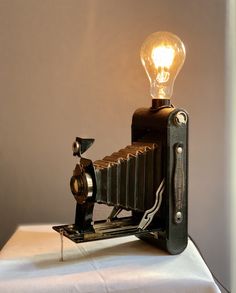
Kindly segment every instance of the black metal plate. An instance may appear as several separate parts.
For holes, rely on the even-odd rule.
[[[132,217],[124,217],[126,218],[121,218],[113,220],[111,222],[104,220],[95,222],[93,227],[95,231],[87,232],[81,232],[76,228],[74,224],[68,225],[54,226],[53,229],[64,236],[68,238],[76,243],[106,239],[117,237],[124,237],[124,236],[149,234],[150,232],[154,233],[158,230],[142,230],[138,229],[138,225],[134,223]]]

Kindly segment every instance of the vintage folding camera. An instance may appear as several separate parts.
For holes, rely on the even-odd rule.
[[[100,160],[92,161],[82,156],[95,140],[77,137],[73,145],[73,155],[78,157],[78,162],[75,167],[70,183],[71,191],[76,200],[76,211],[74,224],[57,226],[53,228],[76,243],[132,235],[149,242],[167,251],[171,254],[177,254],[183,251],[187,245],[188,235],[187,227],[188,219],[188,203],[187,198],[188,186],[188,115],[185,110],[174,107],[170,102],[169,94],[172,90],[173,84],[166,86],[163,80],[169,77],[168,64],[161,64],[169,61],[159,61],[160,64],[156,72],[155,82],[160,84],[151,85],[152,104],[151,108],[140,108],[135,111],[132,118],[132,126],[131,143],[119,150],[114,152]],[[165,32],[159,32],[151,35],[144,44],[141,51],[142,63],[147,67],[149,61],[145,59],[151,41],[152,46],[150,55],[155,60],[154,48],[164,47],[169,55],[168,50],[178,43],[178,51],[172,61],[172,65],[185,55],[183,44],[175,35]],[[95,203],[108,205],[114,207],[108,218],[101,221],[93,221],[93,211]],[[123,217],[119,215],[122,210],[132,211],[130,216]],[[158,45],[153,44],[153,39],[158,41]]]

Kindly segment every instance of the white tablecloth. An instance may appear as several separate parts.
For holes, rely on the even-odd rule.
[[[190,239],[186,249],[182,254],[174,256],[169,255],[153,246],[142,241],[133,236],[76,244],[64,237],[64,262],[60,262],[60,236],[51,229],[51,225],[34,225],[32,226],[20,226],[9,240],[0,253],[0,292],[34,292],[79,292],[83,293],[100,292],[130,292],[135,293],[144,292],[148,293],[157,292],[220,292],[204,262]]]

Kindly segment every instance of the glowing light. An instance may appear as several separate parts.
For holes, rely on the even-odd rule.
[[[153,48],[152,53],[152,58],[156,68],[161,67],[165,67],[169,69],[173,62],[174,56],[174,49],[171,47],[163,46],[159,46],[161,47],[157,47]]]
[[[140,54],[142,63],[144,67],[150,81],[150,93],[153,98],[163,99],[170,99],[171,95],[172,95],[174,82],[185,60],[185,49],[184,45],[180,39],[172,33],[166,32],[158,32],[152,34],[146,39],[141,48]]]

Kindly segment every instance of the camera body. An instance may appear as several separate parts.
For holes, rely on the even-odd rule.
[[[152,108],[140,108],[135,111],[132,118],[132,144],[112,154],[94,162],[81,156],[91,145],[95,141],[91,139],[84,139],[77,137],[73,145],[73,154],[79,158],[70,182],[71,190],[77,202],[76,207],[75,223],[70,225],[54,226],[55,230],[77,243],[82,242],[131,235],[135,235],[139,238],[149,242],[172,254],[181,253],[187,245],[188,235],[187,227],[188,222],[188,115],[185,110],[176,108],[165,101],[153,100]],[[95,203],[105,204],[114,207],[111,213],[106,220],[93,222],[93,209]],[[123,209],[131,211],[131,217],[119,217],[118,215]]]

